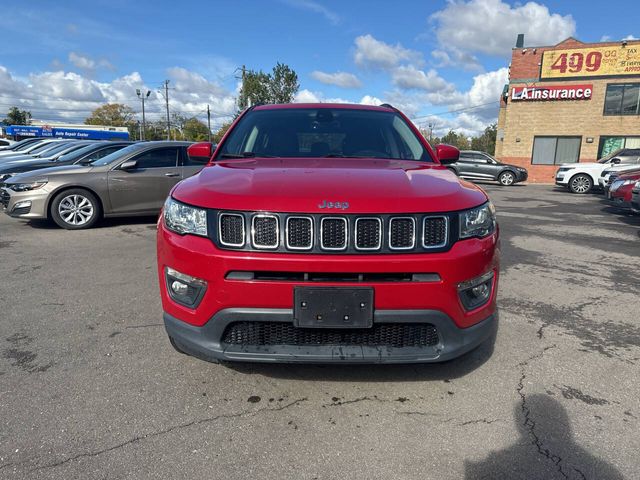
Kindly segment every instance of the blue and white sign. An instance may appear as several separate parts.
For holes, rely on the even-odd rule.
[[[48,126],[14,126],[5,127],[6,135],[26,137],[49,137],[75,139],[102,140],[128,140],[129,136],[128,132],[101,130],[78,129],[64,128],[59,128]]]

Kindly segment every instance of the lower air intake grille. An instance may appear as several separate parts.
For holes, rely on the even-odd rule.
[[[279,244],[279,237],[278,220],[275,216],[257,215],[253,217],[252,231],[253,245],[258,248],[276,248]]]
[[[321,248],[328,250],[342,250],[347,248],[347,220],[341,217],[339,218],[323,218],[321,222]]]
[[[244,216],[237,214],[221,214],[219,220],[220,240],[223,245],[230,246],[240,246],[244,245],[245,237]]]
[[[447,241],[447,217],[427,217],[424,219],[423,246],[426,248],[436,248],[445,245]]]
[[[303,329],[286,322],[236,322],[228,326],[223,336],[223,344],[266,346],[273,345],[312,346],[383,346],[399,348],[408,347],[422,347],[438,345],[439,340],[438,333],[436,327],[430,324],[374,324],[373,328],[352,330],[338,329]]]

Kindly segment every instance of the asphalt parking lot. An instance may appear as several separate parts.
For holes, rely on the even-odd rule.
[[[498,210],[502,239],[502,275],[499,298],[500,326],[495,342],[447,364],[419,366],[370,366],[212,365],[174,352],[163,330],[155,267],[155,219],[109,220],[93,231],[66,232],[46,223],[26,223],[0,215],[0,478],[130,478],[393,479],[560,478],[595,479],[640,478],[640,412],[638,372],[640,361],[640,218],[613,214],[598,195],[576,196],[546,185],[503,187],[485,185]]]

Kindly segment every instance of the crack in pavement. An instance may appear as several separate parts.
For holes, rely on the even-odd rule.
[[[536,448],[539,454],[546,458],[556,465],[558,471],[563,477],[568,479],[569,477],[563,469],[562,462],[562,457],[551,452],[544,445],[542,441],[536,432],[536,423],[531,416],[531,410],[527,403],[526,395],[524,392],[524,382],[527,377],[526,370],[527,366],[533,361],[543,357],[544,353],[558,345],[554,344],[544,348],[541,352],[534,355],[523,361],[518,364],[521,370],[521,375],[516,390],[521,400],[520,404],[522,413],[524,417],[524,426],[528,432],[531,438],[531,442]]]
[[[171,432],[196,425],[214,422],[221,419],[226,419],[248,417],[252,417],[265,412],[276,412],[284,410],[309,400],[306,396],[281,406],[274,408],[265,408],[233,414],[224,414],[213,417],[210,417],[172,426],[162,430],[137,436],[119,444],[96,451],[81,453],[65,459],[31,469],[29,473],[50,468],[54,468],[82,458],[94,457],[119,449],[146,439],[164,435]],[[1,470],[9,466],[17,466],[26,462],[16,462],[2,465],[0,469]]]

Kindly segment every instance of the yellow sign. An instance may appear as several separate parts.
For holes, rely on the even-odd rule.
[[[640,45],[622,46],[614,46],[585,48],[561,50],[551,50],[543,52],[541,79],[605,76],[620,76],[635,75],[640,76]]]

